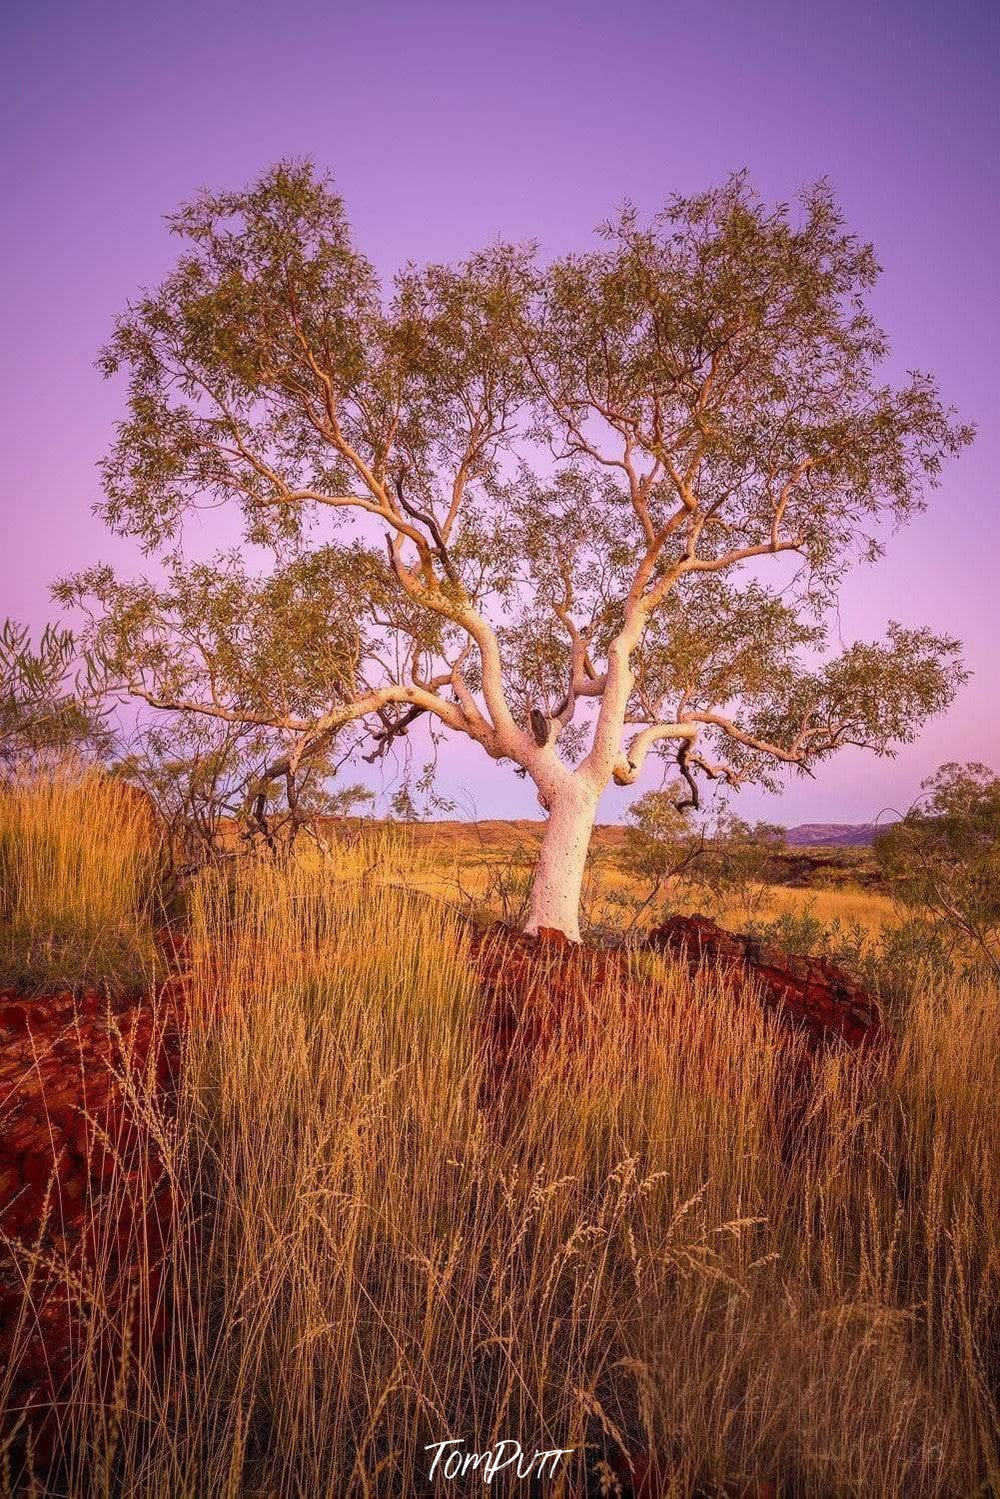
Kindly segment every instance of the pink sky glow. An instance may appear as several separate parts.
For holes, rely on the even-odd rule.
[[[893,761],[847,752],[777,800],[749,790],[735,803],[742,814],[784,821],[862,821],[912,800],[921,779],[947,758],[1000,764],[1000,518],[997,431],[1000,9],[986,0],[806,6],[792,0],[592,3],[339,3],[335,0],[147,5],[40,0],[5,14],[0,126],[7,221],[0,252],[6,356],[2,366],[0,612],[39,624],[54,614],[46,589],[59,574],[104,558],[137,573],[144,563],[135,548],[108,535],[90,508],[99,495],[95,465],[123,408],[122,388],[102,382],[93,361],[125,300],[166,272],[176,251],[161,218],[201,186],[238,187],[279,157],[310,155],[336,177],[362,246],[387,277],[406,260],[449,259],[496,238],[538,238],[551,254],[588,245],[593,228],[627,197],[649,212],[671,193],[709,186],[742,166],[765,196],[786,201],[805,182],[827,174],[857,231],[875,242],[884,273],[873,303],[892,340],[894,374],[925,367],[980,435],[880,565],[855,573],[842,594],[842,640],[879,636],[889,618],[927,624],[963,638],[973,676],[952,710]],[[458,743],[442,751],[442,789],[477,816],[538,815],[531,787]],[[612,788],[601,803],[600,820],[619,819],[628,797]]]

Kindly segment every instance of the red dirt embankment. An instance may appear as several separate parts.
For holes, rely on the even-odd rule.
[[[170,1187],[147,1112],[153,1104],[162,1119],[174,1098],[179,1054],[176,998],[168,984],[154,1004],[148,995],[114,999],[91,992],[62,992],[35,999],[0,993],[0,1393],[7,1430],[30,1425],[43,1454],[47,1444],[44,1417],[57,1401],[84,1350],[93,1363],[101,1363],[101,1327],[119,1320],[106,1299],[111,1294],[119,1308],[129,1306],[142,1278],[145,1304],[157,1309],[152,1324],[136,1335],[155,1341],[162,1333],[164,1309],[160,1272],[172,1208]],[[97,1265],[103,1306],[86,1304]],[[119,1368],[123,1350],[103,1350]]]
[[[701,966],[718,974],[752,984],[764,1007],[785,1028],[796,1033],[812,1053],[820,1052],[839,1042],[854,1050],[877,1046],[884,1037],[880,1013],[872,997],[830,959],[790,954],[781,949],[762,944],[748,934],[730,933],[705,916],[674,916],[649,934],[646,947],[686,960],[693,975]]]
[[[534,1061],[556,1043],[574,1045],[581,1035],[588,997],[611,983],[634,993],[637,981],[623,950],[596,950],[570,943],[561,933],[544,929],[536,939],[500,925],[473,937],[473,959],[485,993],[481,1024],[487,1063],[481,1094],[483,1105],[512,1104],[529,1085]],[[643,946],[686,963],[692,975],[702,970],[715,974],[770,1013],[794,1053],[795,1093],[809,1083],[800,1063],[818,1058],[837,1045],[864,1051],[879,1049],[886,1037],[875,1001],[830,960],[798,956],[758,944],[750,936],[729,933],[704,916],[675,917],[651,932]]]

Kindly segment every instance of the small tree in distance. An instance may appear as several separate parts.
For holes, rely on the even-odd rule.
[[[953,968],[962,953],[1000,973],[1000,776],[984,764],[948,762],[922,783],[922,795],[903,817],[880,834],[875,843],[876,857],[894,893],[927,924],[932,924]]]
[[[887,341],[864,304],[878,270],[872,249],[850,233],[824,184],[803,194],[799,212],[763,204],[741,176],[703,195],[674,199],[647,225],[626,209],[593,250],[543,265],[534,249],[500,245],[455,266],[408,267],[387,296],[352,240],[342,201],[309,165],[282,164],[243,192],[201,195],[169,221],[184,247],[173,273],[128,308],[102,358],[106,374],[128,374],[128,411],[103,468],[107,522],[159,552],[178,548],[185,515],[200,506],[237,507],[248,543],[274,551],[278,570],[297,567],[326,602],[331,658],[324,688],[300,710],[249,683],[223,701],[209,672],[189,677],[163,649],[155,589],[140,619],[129,587],[102,573],[91,642],[115,654],[133,691],[157,708],[222,717],[242,712],[316,748],[349,722],[367,722],[382,752],[422,714],[533,780],[547,817],[527,926],[579,937],[578,899],[598,799],[609,783],[633,784],[652,749],[674,761],[694,805],[700,778],[769,782],[782,764],[806,771],[846,744],[886,754],[949,703],[962,675],[957,643],[925,629],[891,625],[887,640],[824,657],[825,626],[850,563],[878,555],[885,523],[904,523],[972,432],[943,407],[931,377],[915,374],[898,390],[879,378]],[[94,596],[95,575],[67,583],[64,597]]]
[[[627,817],[624,862],[644,899],[638,905],[633,898],[629,930],[634,929],[648,909],[656,910],[666,896],[669,910],[697,902],[707,905],[709,914],[719,919],[727,908],[737,907],[744,919],[753,914],[775,882],[775,855],[787,848],[784,829],[769,823],[750,824],[723,807],[695,820],[677,807],[684,799],[682,788],[675,786],[647,792],[633,803]]]

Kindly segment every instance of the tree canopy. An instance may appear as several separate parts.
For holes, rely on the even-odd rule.
[[[62,597],[99,604],[90,639],[117,660],[131,689],[159,708],[264,721],[316,753],[347,723],[363,722],[383,750],[421,714],[532,776],[544,806],[636,779],[651,748],[675,757],[693,803],[700,777],[767,780],[781,764],[805,770],[846,744],[888,753],[949,702],[963,675],[957,642],[924,628],[892,624],[886,638],[827,656],[827,627],[846,568],[880,553],[887,530],[920,510],[945,461],[972,437],[921,372],[896,387],[882,377],[888,343],[865,301],[879,271],[872,248],[850,232],[828,186],[818,183],[792,207],[765,205],[742,175],[703,195],[671,198],[648,222],[626,207],[590,250],[545,263],[536,247],[499,244],[456,265],[408,266],[387,291],[354,243],[341,197],[311,165],[281,163],[243,192],[202,194],[169,220],[182,249],[174,270],[123,314],[100,363],[128,381],[127,412],[103,466],[106,521],[173,560],[166,588],[120,583],[104,570],[66,582]],[[253,578],[233,556],[195,568],[183,560],[184,522],[194,509],[226,505],[240,512],[245,543],[275,556],[273,575]],[[183,648],[164,622],[184,616]]]

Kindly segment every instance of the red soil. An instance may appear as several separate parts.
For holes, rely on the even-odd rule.
[[[89,1321],[91,1369],[101,1365],[103,1314],[130,1306],[142,1279],[145,1305],[155,1309],[152,1325],[137,1318],[135,1336],[148,1346],[161,1338],[165,1312],[161,1268],[173,1204],[163,1161],[142,1114],[152,1100],[162,1116],[174,1097],[179,1051],[176,996],[167,984],[155,1006],[146,995],[114,999],[91,992],[64,992],[33,999],[0,993],[0,1391],[6,1428],[30,1429],[41,1457],[51,1443],[54,1409],[87,1342],[83,1335]],[[88,1306],[88,1292],[99,1266],[101,1306]],[[121,1368],[122,1349],[103,1349],[111,1364],[109,1379]]]
[[[692,973],[702,967],[731,978],[749,982],[765,1007],[785,1029],[795,1032],[813,1053],[841,1042],[852,1049],[877,1047],[884,1039],[880,1013],[873,999],[830,959],[790,954],[772,946],[765,946],[746,934],[730,933],[705,916],[675,916],[649,934],[648,947],[686,960]]]
[[[812,1091],[815,1062],[835,1046],[867,1054],[880,1052],[886,1037],[876,1004],[834,963],[757,947],[749,937],[729,934],[704,917],[674,918],[649,936],[647,946],[684,962],[692,974],[703,968],[727,980],[739,998],[762,1005],[785,1036],[784,1061],[773,1101],[776,1144],[786,1159],[799,1148]],[[582,1040],[592,999],[608,984],[626,1002],[636,983],[623,952],[589,949],[569,942],[560,932],[543,930],[536,939],[499,925],[472,936],[473,961],[482,986],[481,1032],[485,1055],[480,1101],[502,1125],[515,1126],[540,1055]],[[639,1451],[611,1462],[623,1499],[654,1499],[674,1491],[673,1485],[660,1477],[649,1452]],[[776,1485],[765,1481],[725,1491],[733,1499],[775,1499]],[[706,1059],[694,1056],[691,1063],[700,1068]]]
[[[623,950],[594,950],[570,942],[561,933],[544,929],[537,938],[498,925],[472,937],[473,959],[483,990],[481,1029],[486,1059],[481,1099],[486,1107],[501,1103],[506,1111],[524,1099],[538,1056],[554,1049],[555,1043],[577,1045],[583,1036],[593,998],[609,983],[628,1001],[638,982]],[[810,1063],[837,1045],[853,1050],[878,1050],[886,1037],[877,1006],[871,998],[832,962],[761,948],[748,937],[729,933],[704,917],[675,917],[649,935],[646,945],[686,963],[693,975],[702,967],[727,980],[741,997],[764,1007],[787,1037],[789,1066],[782,1092],[782,1107],[800,1113],[803,1091],[810,1085]]]

